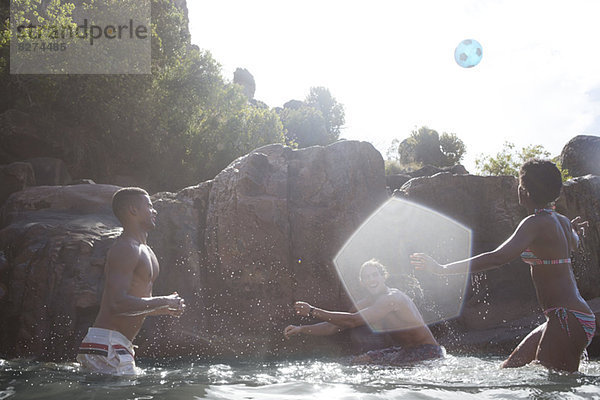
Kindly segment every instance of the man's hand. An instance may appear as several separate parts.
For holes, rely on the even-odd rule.
[[[430,256],[426,254],[422,253],[414,253],[410,255],[410,261],[413,266],[418,270],[424,270],[436,274],[443,274],[444,270],[444,267],[440,265],[437,261]]]
[[[581,216],[577,216],[572,220],[571,221],[572,228],[576,231],[576,233],[582,237],[586,236],[585,235],[586,229],[590,228],[589,227],[589,222],[587,221],[582,221],[582,220]]]
[[[288,339],[292,336],[300,334],[302,330],[302,326],[292,325],[290,325],[285,328],[283,333],[286,339]]]
[[[175,292],[172,294],[167,296],[163,296],[167,303],[165,307],[161,309],[161,315],[169,315],[179,317],[184,313],[185,309],[185,304],[184,299],[179,296],[177,292]]]
[[[301,301],[297,301],[294,305],[294,308],[297,314],[301,316],[305,316],[306,317],[310,315],[310,311],[314,308],[309,303]]]

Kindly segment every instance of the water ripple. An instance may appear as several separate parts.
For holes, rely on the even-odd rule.
[[[145,373],[132,379],[101,376],[82,372],[76,363],[44,363],[27,360],[0,360],[0,400],[9,399],[135,399],[139,400],[162,399],[310,399],[318,398],[337,399],[387,399],[404,398],[427,399],[496,399],[501,398],[534,399],[600,399],[600,361],[583,362],[578,374],[553,373],[535,364],[516,369],[499,369],[501,359],[492,357],[477,357],[449,356],[442,360],[434,360],[408,367],[395,367],[350,365],[334,360],[313,360],[265,363],[207,364],[183,360],[164,361],[159,362],[143,360],[139,362]]]

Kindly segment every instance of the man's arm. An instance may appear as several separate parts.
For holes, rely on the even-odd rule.
[[[284,330],[284,336],[289,339],[289,337],[300,334],[312,335],[313,336],[327,336],[335,334],[341,332],[346,328],[339,327],[330,323],[326,322],[322,322],[317,324],[307,325],[291,325],[287,326]]]
[[[308,325],[289,325],[284,330],[284,336],[289,339],[289,337],[300,334],[304,334],[316,336],[326,336],[336,334],[346,329],[346,327],[338,326],[328,322],[320,322],[320,323]],[[356,312],[358,310],[365,308],[368,303],[366,300],[361,300],[356,303],[356,305],[350,308],[350,313]]]
[[[128,292],[131,286],[135,269],[140,259],[140,251],[139,247],[128,245],[124,245],[112,248],[108,255],[105,288],[105,294],[110,313],[114,315],[149,315],[155,312],[161,311],[161,314],[168,314],[170,309],[182,312],[184,305],[183,300],[175,293],[168,296],[146,297],[138,297],[130,295]]]
[[[398,304],[394,296],[387,296],[372,306],[368,307],[356,312],[337,312],[316,308],[305,302],[296,302],[294,306],[298,314],[304,316],[312,316],[342,328],[350,328],[363,325],[368,321],[375,321],[383,319],[386,315],[398,308]]]

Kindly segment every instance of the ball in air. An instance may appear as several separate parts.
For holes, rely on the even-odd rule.
[[[479,64],[482,58],[482,48],[481,44],[477,41],[473,39],[465,39],[459,43],[455,50],[454,55],[455,60],[460,67],[466,68],[470,68],[475,66]]]

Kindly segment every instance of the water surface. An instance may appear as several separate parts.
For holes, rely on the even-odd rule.
[[[198,363],[187,360],[175,360],[159,363],[155,360],[139,360],[138,365],[144,369],[144,375],[132,379],[105,377],[82,372],[76,363],[46,363],[23,360],[0,360],[0,399],[108,399],[112,400],[135,399],[328,399],[531,399],[600,399],[600,361],[583,362],[578,374],[551,373],[536,364],[516,369],[499,369],[501,358],[491,357],[449,356],[445,359],[430,361],[410,367],[355,366],[341,363],[334,360],[219,364]]]

